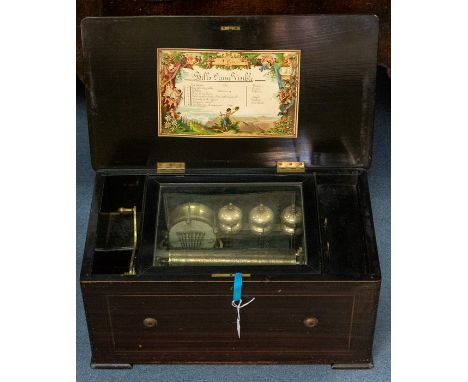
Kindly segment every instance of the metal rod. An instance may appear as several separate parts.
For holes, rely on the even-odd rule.
[[[118,211],[121,214],[132,213],[133,215],[133,245],[129,268],[128,272],[125,273],[125,275],[134,275],[136,274],[135,267],[135,260],[136,256],[138,232],[137,231],[137,209],[135,205],[133,208],[119,208]]]
[[[195,251],[197,250],[158,250],[156,254],[158,262],[171,266],[193,266],[226,265],[299,265],[302,258],[302,248],[297,251],[293,250],[267,249],[243,250],[223,249],[225,250]]]

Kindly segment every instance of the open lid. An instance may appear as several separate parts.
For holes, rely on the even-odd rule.
[[[374,110],[374,102],[378,31],[378,18],[368,15],[312,15],[308,16],[240,16],[236,17],[176,16],[87,18],[83,20],[82,31],[91,154],[93,169],[116,168],[154,168],[156,162],[185,162],[188,168],[252,168],[275,167],[277,161],[303,161],[307,167],[335,167],[366,168],[370,167]],[[157,52],[160,48],[205,50],[274,51],[300,51],[300,72],[297,129],[297,137],[233,139],[158,136],[158,107]]]

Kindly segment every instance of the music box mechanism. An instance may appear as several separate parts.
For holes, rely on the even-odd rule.
[[[306,262],[303,230],[304,222],[301,189],[299,185],[291,184],[254,184],[230,184],[218,185],[214,184],[196,185],[184,184],[183,186],[167,185],[161,188],[155,244],[154,266],[247,265],[300,265]]]

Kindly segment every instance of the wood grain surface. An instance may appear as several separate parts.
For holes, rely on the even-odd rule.
[[[330,363],[361,363],[372,362],[372,342],[380,282],[244,282],[244,298],[255,297],[255,301],[241,311],[241,339],[236,336],[236,310],[231,306],[232,280],[201,282],[81,282],[92,348],[94,363]],[[318,319],[318,324],[312,328],[306,327],[303,322],[308,316]],[[147,318],[157,319],[157,325],[148,329],[142,322]]]
[[[86,63],[86,89],[92,165],[94,169],[136,167],[155,168],[157,162],[185,162],[188,169],[213,168],[276,168],[276,161],[303,161],[307,168],[341,167],[366,168],[370,165],[373,132],[378,20],[373,16],[261,16],[239,17],[191,17],[89,18],[83,21],[83,44]],[[219,49],[301,49],[301,63],[298,132],[298,139],[274,138],[221,139],[159,137],[155,60],[157,47],[173,47]],[[222,31],[221,27],[226,24],[240,26],[239,31]]]
[[[391,25],[390,20],[391,8],[389,0],[368,1],[362,0],[343,1],[335,0],[313,0],[309,1],[295,0],[271,0],[267,2],[260,0],[206,0],[198,1],[176,0],[77,0],[77,74],[82,81],[84,70],[81,43],[81,22],[83,18],[90,16],[130,16],[153,15],[246,15],[317,14],[376,14],[380,20],[380,26],[378,60],[379,64],[387,68],[387,72],[390,73],[391,59]]]

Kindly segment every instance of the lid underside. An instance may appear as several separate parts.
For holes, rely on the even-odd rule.
[[[88,18],[83,21],[82,30],[88,109],[88,120],[93,169],[154,167],[157,161],[185,162],[188,168],[252,168],[275,167],[277,161],[303,161],[307,167],[337,167],[366,168],[370,166],[371,155],[378,32],[378,19],[373,16],[311,16],[168,17],[122,17]],[[301,50],[300,91],[297,138],[208,139],[173,137],[158,137],[158,126],[156,48],[230,49],[243,50]],[[221,30],[224,25],[238,25],[239,30]]]

